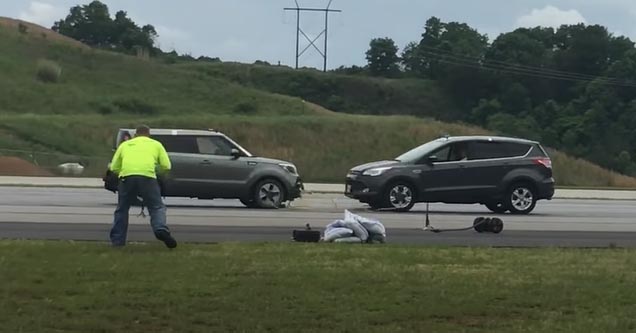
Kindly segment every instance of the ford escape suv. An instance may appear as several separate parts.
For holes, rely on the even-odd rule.
[[[249,152],[224,134],[213,130],[151,129],[151,137],[163,144],[172,162],[172,170],[167,174],[159,177],[163,197],[185,197],[205,199],[225,198],[230,199],[239,199],[247,207],[270,208],[277,208],[288,202],[300,197],[303,186],[296,167],[290,162],[254,156]],[[107,171],[104,180],[104,188],[116,193],[118,180],[112,172]],[[115,139],[115,148],[123,141],[135,136],[135,129],[119,129]]]
[[[465,136],[461,137],[444,137],[428,142],[405,153],[393,160],[374,162],[353,167],[346,176],[345,195],[368,204],[375,209],[385,208],[400,211],[409,211],[416,202],[471,203],[485,204],[492,212],[501,213],[508,211],[514,214],[529,214],[535,207],[537,200],[546,199],[550,200],[554,194],[555,181],[553,177],[551,160],[546,152],[538,142],[514,138],[481,136]]]

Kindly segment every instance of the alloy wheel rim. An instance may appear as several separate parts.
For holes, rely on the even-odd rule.
[[[279,204],[281,196],[281,190],[276,184],[272,183],[267,183],[260,187],[259,193],[259,197],[260,201],[271,206],[275,206]]]
[[[408,186],[402,185],[394,186],[389,193],[389,200],[391,204],[394,208],[401,209],[408,207],[411,203],[413,199],[413,194],[411,190]]]
[[[512,206],[516,209],[520,211],[524,211],[528,209],[532,205],[533,201],[533,196],[530,190],[526,188],[521,187],[515,189],[512,193],[511,200]]]

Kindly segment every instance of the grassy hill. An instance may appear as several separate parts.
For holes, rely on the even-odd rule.
[[[444,113],[457,111],[431,82],[381,80],[250,65],[185,63],[169,64],[91,49],[40,27],[30,25],[22,33],[15,21],[0,18],[0,103],[0,154],[17,156],[49,169],[62,162],[80,161],[88,166],[87,175],[100,175],[110,157],[114,130],[120,127],[146,123],[154,127],[216,128],[231,136],[255,154],[290,160],[297,164],[306,181],[340,182],[349,168],[363,162],[394,157],[406,150],[441,135],[489,134],[484,129],[408,116],[351,115],[336,113],[309,102],[313,101],[329,106],[329,86],[334,85],[350,92],[340,103],[356,113],[393,113],[379,111],[393,108],[411,108],[416,115],[432,113],[442,119]],[[636,187],[636,179],[619,175],[554,151],[552,155],[559,185]],[[42,60],[54,61],[62,70],[58,83],[45,83],[37,78]],[[323,89],[312,88],[306,99],[278,94],[283,87],[295,84],[299,90],[316,86],[304,84],[303,80],[330,82]],[[241,81],[245,75],[250,75],[250,81]]]
[[[229,80],[247,87],[252,87],[270,92],[299,97],[338,112],[357,114],[390,115],[414,115],[444,120],[460,118],[459,110],[437,85],[434,81],[418,79],[390,79],[325,73],[310,69],[295,70],[288,67],[261,65],[252,65],[236,63],[184,63],[176,66],[212,77]]]

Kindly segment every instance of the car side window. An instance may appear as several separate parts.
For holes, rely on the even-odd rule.
[[[227,156],[231,156],[232,149],[237,148],[234,145],[224,138],[220,136],[202,136],[196,138],[197,143],[198,147],[198,153],[203,154],[212,155]]]
[[[510,157],[508,151],[504,145],[500,142],[484,141],[473,141],[468,146],[468,156],[470,160],[474,160],[489,159]]]
[[[436,157],[435,162],[448,162],[449,160],[451,149],[451,145],[446,145],[434,151],[424,158],[427,159],[431,156],[435,156]]]
[[[517,143],[505,143],[503,144],[507,152],[509,157],[515,157],[522,156],[526,155],[529,151],[531,147],[527,144]]]
[[[161,135],[153,135],[152,138],[158,141],[163,145],[167,152],[178,153],[183,153],[194,154],[198,153],[197,145],[195,138],[191,136]]]

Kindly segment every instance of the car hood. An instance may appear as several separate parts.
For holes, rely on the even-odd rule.
[[[247,160],[259,163],[279,164],[283,163],[290,164],[294,164],[286,161],[268,158],[262,157],[243,157],[240,159],[247,159]]]
[[[372,162],[360,165],[357,166],[351,169],[351,171],[358,172],[362,172],[368,169],[383,167],[395,166],[400,164],[400,162],[393,160],[386,160],[384,161],[380,161]]]

